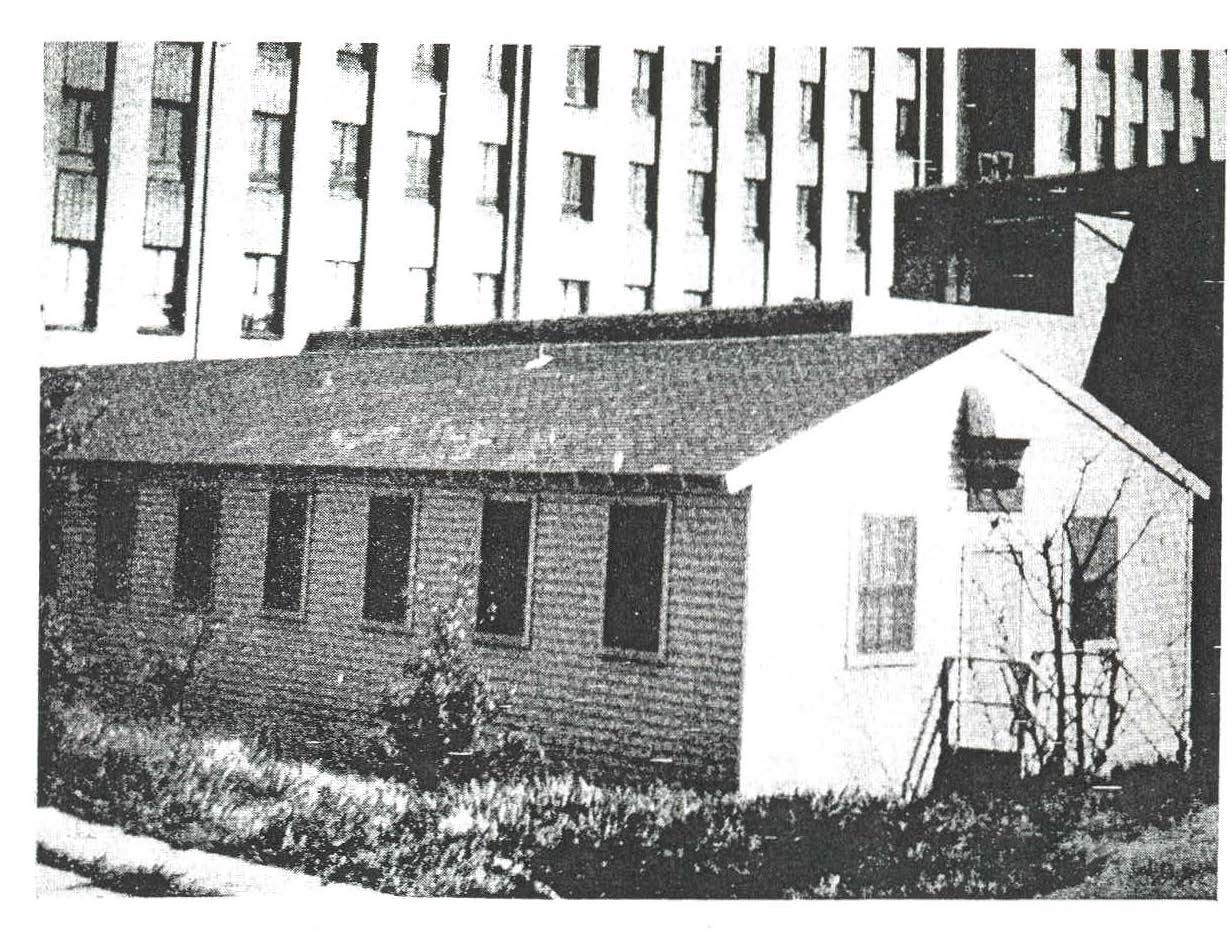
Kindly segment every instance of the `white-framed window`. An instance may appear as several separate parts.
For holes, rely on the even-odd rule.
[[[657,53],[639,49],[634,51],[634,81],[631,98],[633,111],[647,115],[658,115],[657,74]]]
[[[690,116],[692,125],[701,125],[714,126],[716,119],[716,84],[714,72],[714,65],[710,62],[692,60],[691,65],[691,93]]]
[[[860,522],[854,603],[854,624],[852,650],[856,658],[903,656],[914,652],[916,629],[917,561],[917,522],[915,516],[903,515],[863,514]]]
[[[561,315],[566,316],[586,316],[589,311],[589,282],[583,280],[561,279],[562,297]]]
[[[564,152],[562,164],[562,185],[561,214],[589,221],[593,220],[594,179],[595,165],[594,156],[569,152]]]
[[[285,154],[283,144],[283,139],[286,117],[279,114],[272,114],[255,111],[251,115],[250,160],[249,178],[252,183],[272,185],[279,188],[283,186]]]
[[[434,171],[436,137],[430,134],[407,132],[407,169],[405,193],[408,198],[433,202],[435,198]]]
[[[599,59],[599,50],[597,46],[574,46],[569,47],[567,55],[566,72],[566,101],[570,106],[589,108],[597,107],[598,101]]]

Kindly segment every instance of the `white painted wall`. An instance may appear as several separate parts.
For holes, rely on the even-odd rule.
[[[1189,494],[988,343],[980,341],[763,455],[735,478],[751,481],[740,788],[749,795],[791,789],[832,790],[855,787],[882,793],[898,793],[944,658],[958,652],[961,606],[961,552],[966,542],[1007,542],[985,514],[968,514],[963,485],[954,465],[952,446],[961,394],[974,385],[992,399],[999,435],[1032,439],[1024,461],[1025,511],[1011,520],[1020,538],[1036,540],[1059,525],[1076,487],[1081,461],[1093,456],[1078,512],[1099,516],[1123,475],[1132,476],[1117,510],[1122,548],[1135,537],[1149,514],[1156,513],[1141,544],[1119,570],[1119,655],[1173,720],[1183,723],[1188,702]],[[913,514],[918,522],[916,641],[909,663],[889,666],[864,664],[849,646],[856,612],[856,572],[861,515],[865,513]],[[1140,700],[1137,732],[1125,727],[1112,762],[1153,758],[1150,742],[1172,753],[1177,743],[1164,722]],[[1049,620],[1026,602],[1024,650],[1044,647]]]

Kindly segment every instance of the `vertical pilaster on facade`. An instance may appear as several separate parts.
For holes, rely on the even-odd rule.
[[[1226,116],[1228,55],[1226,49],[1214,49],[1209,52],[1210,63],[1209,68],[1209,121],[1208,134],[1210,159],[1224,161],[1226,157]]]
[[[769,166],[771,182],[769,197],[769,251],[767,264],[766,299],[769,304],[784,303],[796,297],[814,297],[814,273],[804,277],[799,270],[802,239],[798,213],[797,193],[800,185],[801,137],[802,127],[800,122],[801,92],[799,60],[800,47],[780,46],[774,50],[772,135]]]
[[[242,318],[251,284],[245,272],[244,255],[248,230],[247,197],[252,101],[252,75],[256,49],[254,43],[218,43],[214,51],[214,91],[208,138],[209,152],[202,185],[206,199],[206,212],[201,244],[204,272],[201,283],[198,331],[198,354],[202,357],[285,350],[275,340],[241,340]]]
[[[1060,137],[1060,118],[1061,100],[1059,94],[1062,79],[1063,65],[1062,51],[1056,49],[1036,49],[1034,53],[1034,176],[1049,176],[1059,174],[1065,170],[1062,161],[1062,141]]]
[[[524,169],[523,146],[526,129],[521,120],[525,105],[526,78],[530,64],[530,45],[516,45],[515,50],[514,81],[512,90],[511,117],[509,124],[509,187],[507,199],[506,226],[503,249],[503,305],[507,317],[514,318],[519,314],[521,285],[521,258],[523,246],[523,215],[521,205],[524,201]]]
[[[1133,49],[1115,49],[1114,54],[1114,71],[1112,80],[1114,149],[1114,168],[1125,169],[1132,165],[1132,143],[1131,126],[1132,122],[1139,122],[1143,114],[1143,101],[1134,100],[1134,92],[1135,83],[1132,77]]]
[[[55,193],[60,132],[60,124],[65,52],[64,43],[50,42],[44,44],[44,129],[43,138],[42,209],[43,225],[41,229],[43,261],[48,271],[43,274],[45,288],[50,275],[52,239],[54,227]]]
[[[1162,54],[1160,50],[1152,49],[1147,52],[1146,88],[1147,106],[1146,137],[1147,141],[1147,164],[1153,167],[1164,163],[1164,132],[1172,130],[1174,125],[1173,101],[1162,89]]]
[[[634,60],[632,47],[613,43],[600,47],[597,111],[575,113],[586,122],[578,127],[578,140],[592,146],[595,159],[593,202],[592,237],[597,246],[579,259],[576,265],[580,280],[589,280],[589,313],[616,313],[623,309],[628,228],[628,174],[633,112],[631,105]]]
[[[898,176],[896,129],[898,53],[896,46],[881,46],[874,49],[874,78],[872,88],[873,107],[871,192],[867,294],[887,298],[893,277],[895,198]]]
[[[959,167],[958,140],[960,123],[966,118],[963,112],[963,82],[961,78],[961,60],[965,52],[955,47],[944,47],[943,60],[941,114],[941,185],[948,186],[956,184],[959,179]]]
[[[918,70],[916,116],[918,127],[918,158],[916,167],[914,187],[923,187],[928,185],[928,115],[931,104],[928,92],[928,49],[921,46],[918,50],[917,66]]]
[[[745,102],[748,48],[724,44],[720,50],[716,160],[714,167],[714,214],[712,226],[712,302],[714,306],[730,306],[748,302],[744,255],[744,152],[747,135]],[[750,302],[758,302],[764,297],[751,295]]]
[[[201,43],[195,97],[195,117],[198,130],[194,136],[194,149],[191,162],[192,174],[187,226],[183,246],[187,253],[187,270],[184,293],[184,329],[192,356],[196,358],[198,323],[201,303],[204,214],[206,188],[204,183],[208,149],[210,145],[211,96],[217,43]]]
[[[137,329],[141,299],[141,278],[133,271],[143,266],[145,213],[154,47],[153,43],[119,43],[116,49],[112,103],[106,203],[104,208],[97,332],[128,336]]]
[[[409,110],[409,88],[412,72],[412,45],[399,39],[381,42],[378,47],[372,94],[369,169],[364,237],[365,245],[362,272],[362,298],[360,318],[363,328],[387,328],[424,322],[409,317],[407,278],[409,264],[406,252],[407,115]]]
[[[676,309],[684,304],[684,239],[686,232],[688,195],[687,186],[687,161],[690,124],[690,53],[687,46],[668,46],[663,49],[660,119],[660,158],[658,168],[658,199],[656,219],[657,243],[654,272],[656,309]]]
[[[1096,48],[1085,48],[1080,51],[1078,91],[1078,117],[1080,121],[1080,141],[1078,171],[1083,172],[1095,171],[1099,166],[1096,135],[1098,70]]]
[[[435,322],[442,324],[470,322],[476,319],[476,284],[470,259],[466,232],[469,220],[473,216],[478,188],[477,180],[481,167],[475,125],[475,109],[478,86],[481,46],[464,43],[450,45],[447,77],[448,95],[441,139],[444,156],[440,182],[438,235],[436,255],[436,301]]]
[[[292,169],[292,187],[289,202],[290,213],[287,240],[287,279],[284,336],[290,344],[299,344],[312,331],[331,327],[332,321],[320,320],[321,294],[325,292],[325,262],[327,251],[330,150],[332,134],[330,105],[336,60],[336,44],[314,40],[300,45]]]
[[[849,156],[848,152],[849,90],[849,51],[847,47],[828,46],[825,51],[824,121],[821,187],[821,202],[819,296],[825,300],[839,299],[851,296],[851,289],[847,280],[847,229]]]
[[[1175,101],[1178,151],[1180,163],[1188,163],[1194,160],[1193,130],[1199,129],[1203,119],[1198,102],[1192,95],[1193,83],[1192,56],[1188,50],[1184,49],[1178,53],[1178,87]]]

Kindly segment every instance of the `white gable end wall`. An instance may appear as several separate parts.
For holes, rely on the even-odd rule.
[[[789,789],[900,791],[931,699],[944,657],[960,651],[963,552],[970,544],[1004,548],[1010,538],[1029,547],[1059,526],[1076,492],[1083,462],[1088,465],[1077,513],[1093,517],[1106,513],[1125,474],[1129,478],[1116,508],[1121,550],[1144,534],[1118,572],[1118,653],[1139,684],[1128,707],[1139,725],[1122,729],[1110,761],[1145,761],[1178,748],[1168,720],[1185,727],[1189,687],[1190,493],[985,341],[968,347],[750,462],[731,477],[750,483],[745,660],[739,788],[750,794]],[[914,651],[883,665],[856,654],[851,644],[857,608],[857,564],[861,517],[866,513],[914,516],[918,524]],[[1024,510],[991,529],[991,515],[967,513],[964,479],[954,456],[955,431],[962,393],[975,386],[992,402],[999,437],[1031,439],[1023,464]],[[1048,618],[1025,599],[1022,653],[1048,648]],[[1037,559],[1027,571],[1042,575]]]

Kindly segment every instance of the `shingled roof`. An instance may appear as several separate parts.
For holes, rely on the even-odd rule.
[[[106,366],[75,370],[83,385],[70,399],[67,416],[86,426],[81,446],[67,456],[75,460],[147,463],[561,473],[663,473],[715,476],[976,340],[980,333],[851,337],[839,334],[592,344],[457,346],[310,353],[276,358]],[[551,361],[526,368],[541,353]]]

